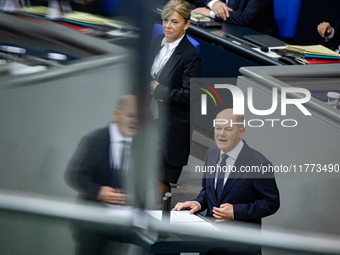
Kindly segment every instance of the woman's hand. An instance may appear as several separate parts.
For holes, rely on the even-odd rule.
[[[152,80],[150,84],[150,91],[151,95],[153,95],[155,90],[159,83],[160,82],[158,82],[154,80]]]

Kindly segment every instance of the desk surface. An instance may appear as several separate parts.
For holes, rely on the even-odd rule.
[[[248,35],[261,35],[261,33],[246,27],[226,23],[222,23],[222,27],[217,29],[215,28],[203,28],[197,25],[191,24],[188,30],[188,34],[204,40],[211,43],[215,43],[218,47],[222,47],[226,50],[252,61],[260,65],[284,65],[286,64],[275,58],[272,58],[253,49],[253,48],[260,47],[243,38],[243,36]]]

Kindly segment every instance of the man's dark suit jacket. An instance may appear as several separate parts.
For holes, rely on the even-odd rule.
[[[199,78],[202,74],[201,58],[195,47],[192,45],[185,35],[163,68],[157,80],[159,83],[154,92],[154,98],[158,101],[160,126],[163,132],[161,137],[164,139],[162,148],[163,156],[169,165],[176,167],[186,166],[190,150],[190,141],[191,137],[190,126],[190,95],[192,91],[190,88],[190,78]],[[151,58],[152,63],[161,47],[161,42],[164,37],[163,34],[154,40],[151,50]],[[172,171],[166,174],[164,181],[177,182],[180,172]]]
[[[67,180],[70,185],[81,191],[83,198],[91,200],[97,200],[98,193],[101,186],[109,186],[113,188],[122,188],[122,182],[119,170],[113,168],[113,160],[110,154],[110,136],[109,127],[104,127],[106,128],[99,129],[82,138],[76,153],[70,163],[67,172]]]
[[[340,19],[339,21],[335,27],[333,27],[334,31],[334,35],[332,39],[329,41],[328,42],[330,46],[329,47],[333,50],[339,49],[338,48],[340,44]]]
[[[275,19],[274,12],[274,4],[273,0],[229,0],[228,5],[233,11],[229,12],[230,16],[227,20],[227,22],[238,25],[249,27],[262,33],[272,35],[270,36],[278,37],[278,27]],[[206,7],[210,0],[189,0],[188,2],[192,3],[198,7]],[[225,2],[224,0],[221,2]]]
[[[214,186],[215,180],[215,173],[205,173],[202,182],[202,190],[195,200],[201,204],[201,211],[207,209],[207,216],[212,216],[213,207],[218,207],[222,204],[229,203],[233,205],[234,215],[234,220],[247,221],[249,222],[260,223],[262,218],[270,215],[276,212],[280,206],[279,197],[279,193],[274,176],[274,174],[251,173],[231,172],[224,186],[222,196],[218,202]],[[261,153],[251,148],[244,142],[244,145],[234,165],[238,171],[243,166],[262,166],[271,164]],[[215,166],[218,162],[220,151],[216,145],[207,151],[205,161],[205,166]]]

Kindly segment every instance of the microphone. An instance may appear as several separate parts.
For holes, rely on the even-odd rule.
[[[269,50],[268,46],[263,46],[259,49],[263,52],[267,52],[265,53],[269,52]]]

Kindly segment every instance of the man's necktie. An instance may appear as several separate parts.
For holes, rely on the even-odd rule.
[[[128,141],[122,141],[122,148],[121,155],[120,166],[122,175],[126,174],[127,171],[129,166],[130,154],[130,142]]]
[[[220,164],[220,172],[219,170],[217,174],[216,191],[217,199],[219,200],[222,194],[224,183],[225,172],[223,171],[223,167],[226,166],[226,160],[228,157],[228,155],[226,154],[222,154],[221,157],[222,158]]]

